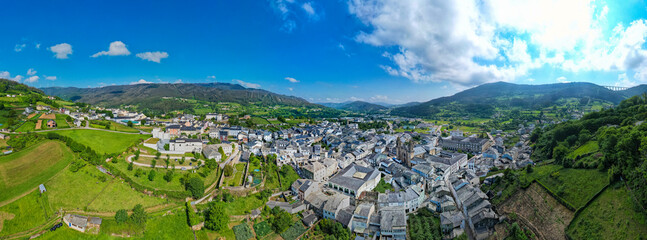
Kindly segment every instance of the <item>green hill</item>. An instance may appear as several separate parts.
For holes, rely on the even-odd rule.
[[[531,110],[540,110],[554,107],[573,106],[580,111],[597,110],[607,105],[617,104],[631,95],[636,95],[645,89],[638,88],[622,91],[612,91],[604,87],[591,83],[566,83],[535,85],[516,84],[503,82],[484,84],[455,94],[451,96],[439,98],[415,105],[395,108],[390,113],[403,116],[437,118],[462,117],[472,117],[489,118],[498,112],[516,110],[526,111]]]

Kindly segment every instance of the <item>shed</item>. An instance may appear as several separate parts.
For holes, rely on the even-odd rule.
[[[39,191],[41,194],[47,191],[44,185],[45,184],[40,184],[39,187]]]

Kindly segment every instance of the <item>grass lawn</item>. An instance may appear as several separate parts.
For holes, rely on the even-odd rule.
[[[203,230],[196,232],[197,238],[201,240],[223,239],[231,240],[235,239],[235,235],[232,229],[236,224],[239,224],[236,222],[230,222],[228,226],[228,228],[223,229],[217,232],[216,232],[203,228]]]
[[[121,171],[129,176],[135,182],[140,184],[158,189],[177,191],[185,191],[184,186],[179,182],[180,176],[186,171],[176,170],[172,181],[168,182],[162,178],[166,172],[166,169],[156,169],[157,173],[153,181],[149,181],[147,177],[148,172],[152,169],[149,167],[144,167],[134,166],[134,168],[131,172],[127,170],[128,164],[126,161],[120,161],[114,165]],[[135,176],[137,169],[141,169],[144,173],[138,177]],[[160,160],[158,160],[159,165]]]
[[[20,127],[15,130],[15,132],[31,132],[35,130],[35,125],[37,124],[33,121],[26,121],[25,123],[20,126]]]
[[[390,190],[393,191],[394,189],[392,185],[385,182],[382,178],[374,190],[375,191],[382,193],[385,193],[386,190]]]
[[[127,126],[113,121],[105,120],[92,120],[90,123],[92,128],[105,129],[105,125],[110,124],[110,130],[124,132],[136,133],[140,131],[139,130]]]
[[[4,236],[24,231],[40,225],[46,222],[49,217],[53,215],[53,211],[47,202],[46,195],[42,196],[38,191],[35,191],[10,204],[0,207],[0,221],[4,220],[4,224],[0,224],[0,236]]]
[[[103,192],[96,196],[96,198],[88,207],[88,209],[94,210],[102,212],[107,211],[116,211],[120,209],[132,209],[135,205],[140,204],[146,208],[167,203],[166,199],[150,196],[147,195],[132,189],[127,183],[123,182],[119,179],[114,180],[105,188]]]
[[[186,215],[183,210],[174,210],[171,215],[161,216],[155,216],[147,221],[146,230],[143,239],[193,239],[193,233],[191,229],[188,225]]]
[[[91,165],[87,165],[76,172],[65,170],[45,184],[48,191],[50,203],[55,210],[60,208],[74,210],[82,210],[92,202],[95,198],[109,183],[112,179]],[[102,175],[106,179],[100,179]]]
[[[608,188],[593,202],[582,211],[576,218],[572,220],[567,232],[573,239],[638,239],[642,236],[647,236],[647,217],[635,210],[634,205],[626,189],[621,184],[617,188],[613,187]]]
[[[82,129],[73,129],[75,130],[56,131],[56,133],[73,138],[75,140],[81,144],[88,146],[100,154],[108,153],[108,154],[124,152],[126,149],[142,139],[147,139],[151,135],[130,134],[126,134],[96,130]]]
[[[0,157],[0,194],[0,202],[7,200],[24,193],[32,189],[45,182],[68,165],[70,161],[74,158],[72,151],[61,142],[57,141],[43,141],[20,151],[9,155]]]
[[[261,207],[267,201],[259,199],[259,194],[254,194],[244,197],[239,197],[235,198],[233,202],[225,204],[224,208],[228,215],[243,215],[248,213],[252,210]]]
[[[263,118],[257,117],[252,117],[251,119],[254,124],[259,124],[263,125],[265,124],[269,124],[271,123]]]
[[[568,154],[568,157],[574,159],[578,156],[579,156],[590,153],[597,152],[599,149],[598,142],[596,141],[590,141],[585,144],[581,146],[574,151]]]
[[[57,128],[68,128],[70,127],[66,120],[66,115],[60,114],[56,114],[56,118],[55,120],[57,124]],[[46,123],[45,121],[44,125]]]
[[[240,186],[242,183],[243,176],[245,169],[246,163],[238,163],[234,166],[235,168],[234,175],[229,177],[225,178],[224,183],[223,181],[224,186]]]
[[[74,239],[79,240],[97,240],[116,239],[120,239],[122,238],[115,237],[105,234],[101,233],[98,235],[88,234],[82,233],[65,226],[64,226],[51,233],[48,231],[42,235],[38,237],[39,240],[42,239],[49,240],[47,239],[60,240]]]
[[[255,232],[258,237],[262,237],[268,234],[272,231],[270,226],[267,220],[265,221],[254,224],[254,226],[253,227]]]

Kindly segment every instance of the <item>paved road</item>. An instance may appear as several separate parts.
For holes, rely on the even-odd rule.
[[[138,133],[132,132],[125,132],[110,130],[105,129],[101,129],[86,127],[80,127],[76,128],[69,128],[57,129],[53,129],[34,131],[29,132],[32,133],[56,131],[66,131],[71,130],[84,129],[101,131],[118,133],[127,134],[138,134],[136,135],[145,134],[151,134],[141,130],[140,129]],[[25,134],[28,132],[14,132],[11,134]]]

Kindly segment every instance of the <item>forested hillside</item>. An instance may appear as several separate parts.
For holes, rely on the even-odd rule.
[[[643,212],[647,207],[647,126],[644,122],[647,118],[647,94],[643,94],[622,101],[617,107],[597,112],[589,113],[579,120],[566,122],[543,129],[538,128],[531,134],[531,140],[534,144],[533,160],[544,160],[555,159],[556,163],[568,168],[594,168],[608,173],[609,181],[613,182],[621,180],[625,181],[636,204]]]

